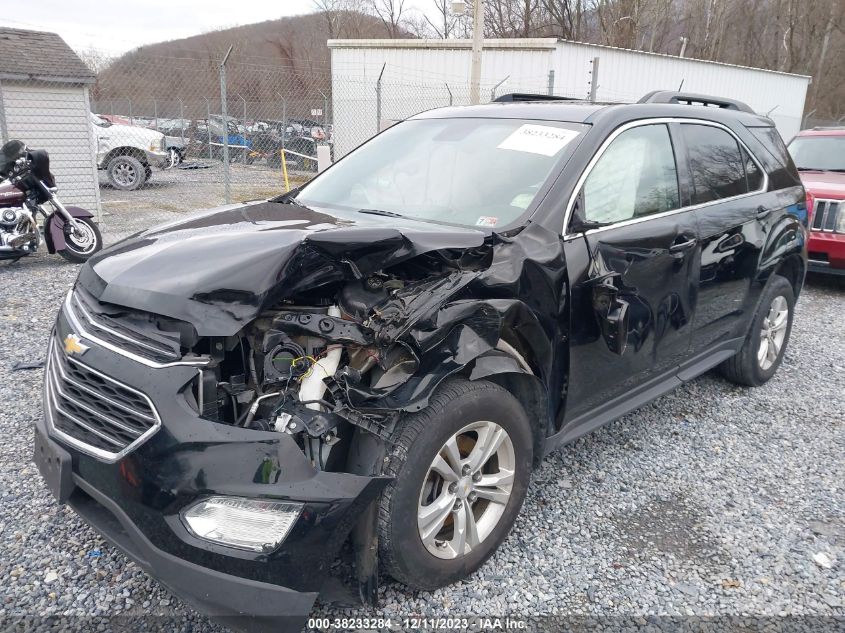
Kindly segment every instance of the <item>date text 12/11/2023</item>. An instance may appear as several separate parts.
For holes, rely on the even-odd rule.
[[[387,618],[367,618],[359,617],[343,618],[313,618],[308,620],[308,628],[319,631],[342,630],[350,629],[376,631],[385,630],[416,630],[489,631],[526,630],[528,624],[524,620],[507,617],[482,616],[464,617],[433,617],[412,616],[397,619]]]

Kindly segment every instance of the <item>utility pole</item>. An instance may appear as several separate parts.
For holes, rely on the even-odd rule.
[[[471,67],[470,90],[470,104],[475,105],[480,103],[480,92],[481,70],[483,39],[484,17],[484,5],[483,0],[474,0],[473,5],[473,33]]]
[[[594,103],[596,101],[597,95],[599,72],[599,65],[600,59],[598,56],[593,58],[590,74],[590,86],[589,101]]]
[[[228,125],[227,102],[226,63],[234,47],[230,46],[219,66],[221,101],[221,111],[223,122],[223,140],[224,196],[226,204],[230,204],[231,200],[230,191],[230,175]]]

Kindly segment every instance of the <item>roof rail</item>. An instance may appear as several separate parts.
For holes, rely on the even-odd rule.
[[[516,102],[539,101],[579,101],[580,99],[575,98],[543,94],[521,93],[509,93],[496,98],[493,102]]]
[[[697,94],[672,91],[665,91],[657,90],[644,95],[637,103],[664,104],[679,104],[711,106],[754,114],[754,111],[746,103],[734,99]]]

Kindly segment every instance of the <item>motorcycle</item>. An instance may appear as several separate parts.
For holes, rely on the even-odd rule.
[[[67,260],[76,263],[83,263],[103,247],[103,241],[99,229],[93,221],[93,214],[82,208],[64,206],[55,194],[55,180],[49,169],[49,154],[44,150],[31,150],[20,140],[11,140],[0,147],[0,259],[19,259],[36,251],[43,241],[49,253],[58,253]],[[39,213],[44,216],[43,237],[39,229],[36,219]],[[43,205],[49,205],[54,210],[47,214]]]

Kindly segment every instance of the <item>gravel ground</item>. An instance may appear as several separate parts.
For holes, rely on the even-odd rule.
[[[349,616],[399,618],[413,614],[433,616],[626,616],[845,616],[845,396],[845,284],[811,278],[798,304],[795,327],[785,361],[775,378],[761,389],[742,389],[709,374],[548,457],[537,472],[514,532],[486,566],[466,581],[434,592],[411,592],[385,577],[377,610],[316,606],[314,617]],[[78,268],[46,253],[12,264],[0,263],[0,428],[6,439],[0,448],[0,631],[12,616],[67,616],[56,628],[94,630],[92,616],[161,614],[169,631],[223,631],[174,597],[107,544],[68,509],[55,504],[30,459],[33,420],[41,414],[41,370],[11,371],[12,362],[43,359],[46,339],[56,311]],[[130,230],[107,218],[107,241]],[[127,619],[122,630],[150,629],[150,623]],[[126,198],[131,194],[104,191],[104,200]],[[148,214],[133,214],[132,225],[150,220]],[[47,625],[30,622],[30,630],[43,630]]]

